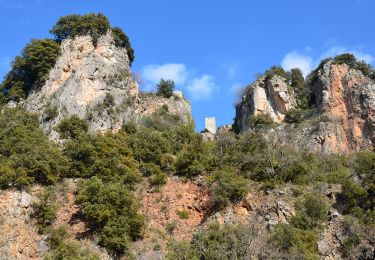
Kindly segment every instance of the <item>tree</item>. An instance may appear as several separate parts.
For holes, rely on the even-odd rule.
[[[100,13],[97,14],[92,13],[85,15],[70,15],[62,17],[57,22],[49,32],[54,35],[57,42],[61,43],[65,39],[69,37],[72,38],[79,36],[90,35],[92,38],[95,46],[98,39],[101,35],[106,34],[110,29],[110,25],[109,21],[107,17]]]
[[[61,137],[62,138],[66,139],[71,138],[76,138],[80,135],[85,134],[88,130],[88,126],[87,122],[81,119],[76,115],[74,115],[68,118],[65,118],[62,120],[60,122],[57,126],[57,130]]]
[[[4,108],[0,114],[0,147],[0,187],[21,187],[26,186],[34,182],[45,184],[51,184],[56,182],[59,178],[67,175],[69,168],[69,162],[56,145],[50,142],[39,127],[38,119],[36,115],[30,114],[18,109],[14,109]]]
[[[211,177],[212,187],[212,191],[215,203],[217,207],[225,207],[228,203],[233,202],[239,201],[246,195],[247,189],[247,180],[243,176],[236,174],[235,169],[230,167],[225,167],[216,171]]]
[[[100,245],[105,246],[111,253],[118,255],[122,254],[128,250],[130,241],[134,241],[142,236],[144,225],[144,217],[138,213],[139,209],[139,205],[136,199],[126,186],[118,182],[103,183],[98,177],[94,177],[89,180],[85,181],[82,188],[77,195],[76,202],[81,206],[81,210],[84,217],[90,224],[91,229],[98,233]]]
[[[135,58],[134,50],[131,46],[128,36],[124,33],[122,29],[118,27],[114,27],[113,29],[112,27],[112,35],[114,38],[116,46],[120,46],[121,47],[126,48],[129,60],[130,65],[132,64]]]
[[[175,83],[171,80],[167,80],[161,79],[159,83],[157,85],[157,94],[164,97],[168,98],[172,96],[173,95],[173,91],[175,88]]]
[[[43,39],[39,40],[32,40],[24,49],[21,56],[17,56],[11,64],[12,68],[5,77],[2,87],[6,94],[6,99],[18,101],[18,100],[26,98],[30,91],[43,85],[48,77],[48,74],[55,64],[60,51],[60,45],[51,39]]]

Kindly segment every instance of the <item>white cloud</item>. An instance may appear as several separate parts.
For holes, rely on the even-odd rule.
[[[187,86],[187,90],[188,90],[193,99],[199,100],[208,99],[211,95],[213,91],[216,87],[214,80],[214,79],[215,78],[210,75],[202,75],[201,77],[192,79]]]
[[[174,81],[176,85],[180,85],[185,84],[188,77],[188,73],[187,69],[185,65],[180,63],[168,63],[166,64],[160,65],[154,64],[152,65],[148,65],[142,68],[142,79],[150,83],[157,84],[162,78],[165,79],[170,79]]]
[[[312,70],[313,60],[310,56],[308,56],[301,54],[297,52],[288,52],[284,57],[282,61],[281,65],[285,70],[289,70],[294,68],[298,68],[302,71],[304,76],[306,77],[308,73]]]
[[[213,92],[216,87],[213,76],[206,74],[199,76],[194,76],[194,70],[188,69],[186,65],[182,63],[167,63],[161,65],[155,64],[144,66],[141,70],[141,83],[143,91],[152,91],[160,80],[161,79],[170,79],[174,81],[176,85],[181,89],[185,89],[190,95],[192,99],[197,100],[203,100],[209,98]]]

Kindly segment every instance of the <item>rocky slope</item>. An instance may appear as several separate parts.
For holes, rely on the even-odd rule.
[[[282,123],[263,131],[267,135],[277,136],[282,142],[290,142],[300,146],[305,146],[314,151],[341,153],[349,153],[363,149],[373,149],[375,144],[375,83],[370,79],[366,77],[358,70],[350,68],[346,64],[339,65],[330,60],[318,72],[317,79],[311,87],[315,110],[306,114],[303,123],[296,125],[287,125],[282,122],[286,112],[295,106],[295,98],[293,92],[288,90],[288,86],[285,79],[275,76],[267,82],[264,76],[248,87],[245,91],[241,101],[236,108],[236,125],[239,132],[245,132],[249,130],[251,117],[260,113],[268,113],[276,123]]]
[[[174,96],[169,99],[147,95],[140,97],[137,82],[132,78],[126,48],[116,47],[112,36],[109,33],[100,37],[95,48],[92,42],[91,36],[80,36],[73,39],[65,39],[61,45],[61,53],[54,67],[49,74],[49,78],[41,89],[34,90],[27,98],[24,105],[28,111],[39,113],[42,128],[53,137],[57,137],[54,127],[65,117],[76,115],[88,121],[91,131],[119,130],[124,122],[131,121],[139,121],[143,116],[148,116],[164,105],[168,105],[169,112],[179,115],[183,122],[187,122],[191,116],[190,104],[185,99]]]

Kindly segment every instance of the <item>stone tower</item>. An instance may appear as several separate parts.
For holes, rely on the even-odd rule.
[[[209,117],[205,118],[205,129],[209,132],[213,134],[216,134],[216,121],[215,117]]]

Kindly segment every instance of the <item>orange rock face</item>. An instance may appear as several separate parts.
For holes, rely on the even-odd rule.
[[[375,120],[374,116],[375,108],[375,83],[366,77],[358,70],[351,69],[346,65],[336,65],[329,61],[324,67],[320,74],[321,85],[315,86],[315,95],[317,98],[318,106],[321,111],[329,114],[335,123],[336,128],[327,140],[329,145],[339,152],[349,153],[363,149],[373,149],[375,141]],[[345,133],[338,138],[336,132],[340,132]]]

